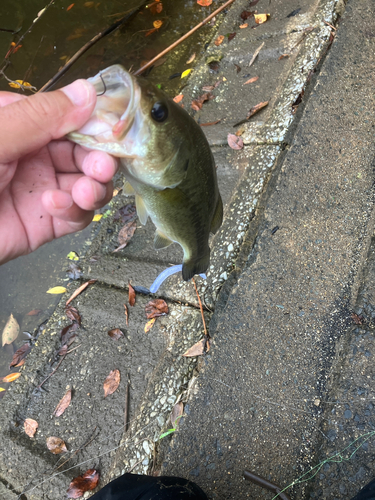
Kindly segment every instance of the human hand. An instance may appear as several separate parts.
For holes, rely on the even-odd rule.
[[[81,230],[89,224],[93,217],[94,210],[103,206],[111,200],[113,188],[111,180],[117,169],[117,163],[114,158],[100,151],[89,151],[64,139],[65,134],[80,128],[89,118],[97,101],[94,87],[85,80],[79,80],[61,90],[38,94],[28,97],[8,92],[0,92],[0,264],[33,251],[43,244],[61,236]]]

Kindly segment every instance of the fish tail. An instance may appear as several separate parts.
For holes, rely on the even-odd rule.
[[[199,274],[205,273],[209,265],[210,256],[210,252],[209,247],[205,256],[196,258],[192,258],[183,262],[182,271],[182,276],[185,281],[189,281],[194,275]]]

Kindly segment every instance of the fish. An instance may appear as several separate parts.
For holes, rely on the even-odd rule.
[[[146,224],[149,215],[156,228],[153,247],[157,250],[164,248],[176,241],[183,249],[182,278],[188,282],[194,275],[205,273],[209,266],[210,257],[209,238],[210,233],[215,234],[221,225],[223,218],[223,206],[218,186],[215,162],[208,142],[200,127],[191,116],[160,89],[143,78],[134,77],[120,65],[113,65],[101,71],[95,76],[88,79],[97,91],[97,102],[91,117],[79,130],[68,134],[68,139],[87,148],[104,151],[118,158],[126,180],[124,187],[125,194],[135,194],[137,214],[142,224]]]

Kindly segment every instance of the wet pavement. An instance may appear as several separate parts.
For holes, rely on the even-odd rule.
[[[374,251],[372,241],[374,226],[373,192],[374,142],[374,49],[373,6],[369,0],[344,3],[332,1],[300,2],[289,0],[277,5],[261,0],[255,8],[272,14],[265,25],[238,30],[242,12],[250,2],[237,0],[218,28],[217,35],[238,32],[234,39],[216,47],[213,40],[183,91],[185,108],[202,92],[201,86],[221,82],[213,92],[216,98],[204,104],[196,119],[203,123],[222,119],[218,125],[204,128],[214,152],[225,209],[224,224],[212,241],[211,265],[205,282],[197,277],[198,290],[207,307],[206,318],[213,341],[210,353],[197,359],[181,357],[187,348],[202,338],[203,326],[193,285],[172,276],[157,293],[168,302],[170,312],[145,333],[144,307],[150,297],[137,294],[135,307],[129,307],[127,282],[147,288],[165,265],[181,262],[181,253],[175,246],[159,252],[152,251],[153,224],[138,229],[127,248],[114,254],[120,223],[113,220],[117,209],[132,200],[118,194],[81,264],[85,278],[98,280],[73,302],[83,318],[70,352],[53,375],[38,389],[59,363],[60,330],[67,324],[63,298],[26,360],[19,379],[12,383],[0,407],[0,430],[3,450],[0,456],[0,478],[9,498],[55,500],[63,496],[72,478],[92,467],[101,470],[101,484],[131,468],[137,473],[159,472],[183,476],[196,481],[212,499],[273,498],[271,494],[243,480],[244,468],[286,487],[291,498],[349,498],[373,476],[373,336],[375,303],[373,295]],[[177,401],[184,402],[184,414],[177,431],[160,441],[161,434],[171,427],[170,412]],[[45,439],[54,434],[65,440],[69,453],[58,459],[46,449]],[[118,368],[122,379],[117,391],[105,399],[102,385],[109,371]],[[245,148],[235,152],[226,145],[226,135],[242,127]],[[61,417],[51,415],[67,388],[73,389],[72,403]],[[243,126],[232,128],[256,103],[269,100],[269,105]],[[33,418],[40,423],[32,440],[23,431],[24,418]],[[124,416],[128,375],[130,380],[130,426],[124,433]],[[111,339],[106,332],[120,327],[126,335],[117,342]],[[332,26],[339,15],[343,13],[333,45],[329,48]],[[296,114],[291,109],[303,88],[306,92]],[[256,63],[247,68],[254,52],[265,41]],[[220,72],[212,73],[207,63],[218,59]],[[255,84],[244,85],[244,77],[260,76]],[[128,303],[129,320],[127,325],[123,306]]]

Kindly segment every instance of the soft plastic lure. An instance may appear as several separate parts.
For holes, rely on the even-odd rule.
[[[164,281],[170,276],[177,273],[182,271],[182,265],[174,265],[174,266],[166,268],[165,270],[160,273],[153,283],[150,288],[150,292],[152,293],[156,293]],[[206,274],[200,274],[200,275],[203,279],[207,279]]]

